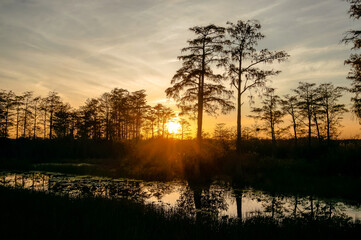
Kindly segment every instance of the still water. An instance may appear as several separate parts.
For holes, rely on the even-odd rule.
[[[72,197],[102,197],[112,199],[126,198],[138,202],[155,205],[162,208],[180,210],[186,215],[193,216],[201,212],[221,219],[236,218],[246,219],[253,216],[260,215],[281,218],[289,216],[301,217],[306,215],[326,217],[336,216],[352,218],[354,220],[361,220],[361,209],[360,204],[352,203],[338,199],[321,199],[314,196],[296,196],[273,194],[253,189],[239,189],[228,182],[216,181],[200,185],[189,183],[185,181],[159,182],[152,182],[121,178],[115,179],[91,176],[82,176],[40,172],[0,172],[0,185],[15,188],[22,188],[37,191],[42,191]]]

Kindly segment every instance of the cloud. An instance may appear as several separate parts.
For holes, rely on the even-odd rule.
[[[188,28],[193,26],[214,23],[225,26],[226,21],[232,21],[252,19],[259,19],[266,37],[260,44],[260,48],[283,49],[290,53],[291,57],[288,63],[274,66],[284,71],[274,82],[276,87],[294,86],[294,82],[303,80],[324,81],[341,77],[347,74],[347,67],[343,67],[343,61],[349,54],[348,47],[338,45],[343,33],[348,30],[355,27],[355,23],[349,20],[347,14],[348,4],[338,0],[303,0],[261,0],[257,1],[235,0],[224,1],[212,0],[195,1],[185,0],[86,0],[70,1],[27,0],[22,1],[4,0],[0,2],[0,82],[3,88],[24,90],[32,90],[39,86],[40,95],[55,89],[63,94],[74,105],[79,105],[88,97],[95,97],[115,87],[125,88],[131,91],[146,89],[152,101],[164,98],[164,90],[169,86],[171,78],[181,63],[175,59],[180,54],[180,49],[186,46],[186,41],[193,37]]]

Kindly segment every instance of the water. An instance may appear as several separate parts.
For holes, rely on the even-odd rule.
[[[354,220],[361,220],[361,209],[358,204],[350,203],[337,199],[322,199],[312,196],[300,196],[278,195],[252,189],[239,189],[226,182],[218,181],[200,185],[191,184],[184,181],[162,182],[151,182],[120,178],[121,179],[114,179],[91,176],[81,176],[40,172],[0,172],[0,184],[7,187],[28,189],[30,190],[47,192],[55,194],[64,195],[75,198],[80,197],[102,197],[112,199],[126,198],[138,202],[155,205],[167,209],[179,209],[185,214],[191,217],[201,213],[211,216],[217,217],[221,219],[236,218],[246,219],[255,215],[268,216],[280,219],[289,216],[295,216],[300,217],[308,215],[326,217],[336,216],[352,218]]]

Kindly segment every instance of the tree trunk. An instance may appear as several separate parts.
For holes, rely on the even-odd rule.
[[[198,101],[198,107],[197,124],[197,139],[200,143],[202,139],[202,129],[203,111],[203,80],[201,76],[200,79],[199,84]]]
[[[18,132],[19,128],[19,113],[20,109],[18,107],[17,109],[17,116],[16,131],[16,139],[18,139],[18,134],[19,130]]]
[[[235,190],[235,194],[237,210],[237,216],[240,221],[242,221],[242,194],[243,191],[241,190]]]
[[[295,198],[295,203],[293,213],[294,217],[298,216],[297,215],[297,211],[298,199],[296,195]]]
[[[154,137],[154,125],[152,121],[151,125],[152,135],[152,140]]]
[[[109,110],[107,106],[106,108],[106,140],[109,140],[109,125],[110,127],[109,120]]]
[[[311,117],[312,117],[310,113],[310,109],[308,115],[308,144],[310,147],[311,143]]]
[[[52,135],[53,123],[53,110],[51,110],[50,113],[50,123],[49,121],[50,127],[49,125],[50,130],[49,135],[49,139],[52,139]]]
[[[241,91],[242,77],[242,69],[241,71],[242,63],[242,52],[240,52],[240,54],[238,78],[237,99],[237,132],[236,147],[236,151],[239,153],[241,151],[242,131],[241,119],[242,109],[242,95]]]
[[[311,214],[310,212],[312,219],[314,217],[314,213],[313,200],[312,196],[310,196],[310,206]]]
[[[165,130],[165,119],[163,119],[162,126],[162,138],[164,138]]]
[[[44,123],[43,121],[44,129],[44,140],[46,137],[46,115],[47,111],[45,109],[44,112]]]
[[[205,43],[203,40],[202,62],[201,77],[200,75],[199,82],[198,101],[198,107],[197,126],[197,139],[199,143],[202,141],[202,132],[203,112],[203,101],[204,89],[205,61]]]
[[[329,110],[330,109],[326,108],[326,113],[327,129],[327,142],[329,146],[330,143],[330,123],[329,114]]]
[[[274,110],[270,110],[270,123],[271,131],[272,145],[274,146],[276,142],[275,133],[275,125],[272,111]]]
[[[314,120],[316,125],[317,135],[318,141],[321,142],[321,138],[319,129],[319,125],[317,120],[317,116],[315,112],[314,113]]]
[[[273,197],[272,201],[271,205],[272,203],[271,208],[271,218],[274,218],[275,214],[275,205],[276,201],[275,197]]]
[[[23,131],[23,135],[24,139],[26,137],[26,133],[27,119],[27,113],[28,109],[27,111],[28,106],[28,102],[26,101],[24,112],[24,122],[23,129],[24,127]]]
[[[9,107],[8,104],[6,108],[5,119],[5,126],[4,133],[4,137],[7,137],[8,135],[8,119],[9,111]]]
[[[37,116],[37,105],[35,105],[34,114],[34,124],[33,135],[33,139],[37,138],[36,137],[36,128],[37,120],[36,122],[37,118],[36,120]]]
[[[293,128],[294,134],[295,145],[297,145],[297,126],[294,110],[292,105],[291,113],[292,113]]]
[[[241,152],[241,143],[242,139],[241,130],[242,125],[241,124],[241,118],[242,108],[241,97],[240,88],[238,88],[237,105],[237,133],[236,146],[236,150],[237,152]]]

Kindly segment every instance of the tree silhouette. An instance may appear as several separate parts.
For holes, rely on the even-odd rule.
[[[295,143],[297,146],[298,135],[299,121],[300,113],[298,107],[298,101],[296,97],[294,96],[285,95],[284,97],[285,98],[281,100],[282,110],[291,117],[292,126]]]
[[[243,21],[239,20],[236,24],[229,22],[226,23],[230,26],[226,29],[230,37],[229,46],[226,51],[230,56],[231,61],[227,65],[228,71],[228,75],[231,80],[231,84],[236,88],[237,92],[237,136],[236,145],[237,151],[240,151],[242,137],[241,135],[242,131],[241,127],[242,107],[242,95],[247,91],[253,89],[264,87],[270,76],[278,75],[281,71],[271,70],[263,70],[257,67],[262,63],[265,64],[265,63],[270,64],[275,61],[280,62],[285,61],[289,56],[285,51],[276,51],[272,52],[267,49],[263,49],[258,52],[255,48],[260,40],[264,38],[264,34],[260,33],[261,26],[259,22],[254,20]]]
[[[3,121],[1,125],[1,137],[9,137],[9,127],[14,124],[13,123],[12,120],[12,115],[13,117],[12,111],[14,107],[15,94],[11,91],[5,92],[7,91],[2,91],[1,94],[1,110],[2,112],[1,117],[3,120],[1,121]]]
[[[132,93],[131,98],[131,102],[133,106],[133,112],[135,127],[135,138],[140,138],[141,126],[143,122],[143,120],[146,115],[147,110],[148,106],[145,104],[147,104],[145,90],[140,90]]]
[[[169,133],[168,130],[164,128],[168,122],[175,117],[175,114],[173,110],[168,107],[166,107],[163,109],[162,116],[162,136],[163,138],[166,132],[167,136],[167,138]]]
[[[100,137],[100,127],[99,106],[99,102],[97,99],[93,98],[87,100],[84,106],[81,107],[80,116],[80,135],[82,138],[89,139],[87,138],[95,139],[99,139]]]
[[[312,103],[311,105],[313,120],[316,128],[317,138],[320,144],[321,140],[322,142],[321,129],[320,117],[321,113],[320,105],[321,105],[320,101],[321,99],[317,90],[318,89],[314,89],[312,92],[311,97]]]
[[[14,101],[14,103],[16,111],[16,139],[20,138],[19,137],[19,130],[20,118],[20,114],[22,109],[23,101],[23,96],[15,96]]]
[[[111,116],[110,118],[111,110],[111,94],[109,93],[103,93],[99,99],[99,105],[100,109],[99,110],[103,120],[103,124],[102,128],[104,129],[105,134],[105,138],[106,140],[110,140],[111,126]]]
[[[65,104],[61,103],[54,114],[54,121],[53,125],[54,131],[57,137],[58,138],[62,138],[66,137],[70,135],[71,121],[71,108],[69,104]]]
[[[203,111],[214,115],[219,108],[225,113],[233,109],[233,103],[229,100],[232,92],[226,89],[222,84],[223,77],[219,74],[215,74],[212,70],[211,66],[224,64],[225,59],[219,55],[223,51],[225,28],[216,26],[212,24],[207,26],[196,26],[190,29],[197,37],[188,41],[188,47],[183,48],[182,51],[188,53],[177,58],[184,62],[182,67],[178,70],[171,81],[172,87],[166,89],[167,97],[174,98],[181,109],[183,113],[196,115],[197,123],[197,139],[201,142],[202,136]]]
[[[128,113],[129,109],[127,108],[129,92],[127,91],[128,90],[115,88],[111,92],[111,119],[113,132],[112,130],[111,135],[111,139],[117,140],[126,139],[127,139],[128,135],[128,128],[127,124],[128,118]]]
[[[232,139],[232,130],[231,128],[227,128],[225,123],[217,123],[214,130],[213,137],[218,140],[223,141]]]
[[[179,135],[180,135],[182,141],[185,138],[183,137],[188,137],[190,133],[190,123],[186,120],[184,118],[180,118],[180,120],[178,122],[180,126],[180,131]]]
[[[31,114],[30,107],[29,108],[30,104],[32,98],[33,92],[30,91],[24,92],[23,97],[23,106],[24,104],[23,111],[24,111],[23,118],[23,136],[25,139],[26,135],[26,131],[28,126],[28,115]]]
[[[147,120],[146,123],[147,124],[146,129],[151,131],[151,137],[153,140],[154,136],[154,130],[155,122],[157,119],[156,112],[154,108],[150,107],[149,107],[146,112],[146,114],[145,119]]]
[[[47,122],[48,106],[48,102],[46,98],[41,98],[40,105],[40,109],[42,112],[43,129],[43,138],[45,139],[47,135]]]
[[[307,119],[307,123],[305,123],[308,127],[308,144],[311,145],[312,127],[313,107],[315,98],[314,95],[315,94],[314,90],[315,84],[313,83],[308,83],[300,82],[298,87],[296,88],[298,89],[293,89],[293,90],[296,94],[298,101],[298,106],[300,110],[301,115],[303,119]]]
[[[252,116],[253,118],[262,120],[265,124],[265,128],[264,130],[270,133],[273,145],[276,141],[276,135],[278,135],[284,130],[276,127],[284,121],[282,119],[285,114],[284,112],[279,109],[280,102],[280,98],[279,96],[274,94],[275,89],[271,88],[267,88],[265,94],[264,92],[262,103],[262,107],[259,108],[255,107],[252,108],[252,112],[256,114]]]
[[[6,111],[5,103],[6,101],[6,93],[3,89],[1,92],[0,90],[0,125],[1,133],[0,131],[1,136],[3,135],[4,127],[5,124],[4,123]]]
[[[350,99],[353,103],[353,111],[356,115],[361,125],[361,57],[360,53],[354,53],[350,55],[349,59],[345,60],[345,64],[351,65],[351,69],[348,74],[347,78],[352,81],[352,88],[350,89],[355,95]],[[359,50],[361,47],[361,30],[351,30],[346,33],[342,41],[347,44],[352,42],[353,44],[352,50]],[[350,8],[348,12],[351,18],[358,20],[361,16],[361,0],[345,0],[350,3]]]
[[[49,119],[49,139],[52,139],[53,137],[53,127],[54,114],[61,103],[61,101],[60,97],[57,92],[52,91],[51,93],[50,91],[46,99],[48,110],[50,114]]]
[[[316,90],[318,94],[319,98],[320,112],[323,116],[325,124],[326,132],[326,137],[329,144],[331,138],[336,132],[336,127],[340,125],[340,121],[343,113],[348,112],[344,104],[339,104],[338,101],[342,94],[345,89],[346,88],[338,87],[335,88],[332,83],[326,83],[320,85]]]
[[[33,98],[32,102],[32,106],[31,106],[34,112],[33,113],[34,118],[33,123],[33,139],[36,139],[37,125],[38,109],[39,101],[40,103],[41,98],[42,97],[38,96],[34,98]]]
[[[165,106],[164,106],[161,104],[156,104],[158,105],[154,106],[154,109],[157,122],[157,135],[159,138],[160,134],[160,124],[162,120],[162,117]]]

